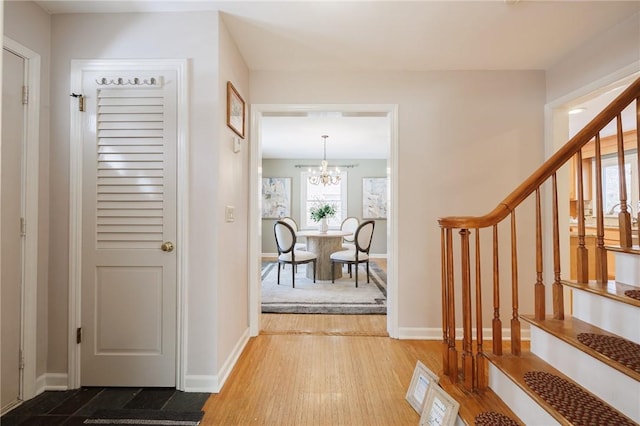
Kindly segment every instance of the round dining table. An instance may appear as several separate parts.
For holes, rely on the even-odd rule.
[[[335,252],[342,250],[342,243],[343,237],[348,236],[353,234],[353,232],[337,230],[330,230],[324,233],[317,230],[301,230],[296,233],[296,237],[305,237],[307,241],[307,251],[313,252],[317,255],[316,270],[316,280],[332,280],[330,255]],[[342,278],[342,268],[337,268],[335,272],[335,279]],[[313,278],[313,268],[307,268],[307,278]]]

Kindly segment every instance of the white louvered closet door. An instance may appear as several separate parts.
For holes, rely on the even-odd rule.
[[[175,387],[176,380],[176,252],[181,247],[169,247],[176,242],[176,111],[177,93],[175,72],[165,71],[87,72],[83,73],[84,117],[83,133],[82,270],[82,313],[81,382],[82,386],[158,386]]]

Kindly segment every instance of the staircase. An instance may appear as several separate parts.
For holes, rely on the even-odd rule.
[[[640,78],[490,213],[480,217],[459,216],[439,219],[442,235],[443,366],[446,377],[464,392],[495,393],[508,407],[511,412],[486,407],[504,417],[505,424],[546,425],[640,425],[640,246],[634,244],[640,236],[637,224],[640,218],[632,218],[627,208],[626,173],[620,173],[621,208],[617,224],[621,237],[619,246],[605,246],[604,241],[604,219],[601,166],[602,157],[600,131],[613,120],[617,126],[617,154],[619,170],[625,170],[625,151],[640,149]],[[578,219],[577,278],[571,281],[562,279],[561,256],[560,231],[567,221],[558,217],[558,171],[576,165]],[[584,180],[582,151],[587,144],[595,146],[594,213],[597,223],[595,257],[585,245]],[[637,112],[638,122],[631,148],[623,136],[621,112],[628,107]],[[517,238],[523,234],[535,240],[535,249],[523,248]],[[461,419],[468,424],[489,425],[475,414]],[[522,334],[530,334],[530,350],[522,350]],[[510,335],[509,353],[503,353],[503,332]],[[610,279],[608,259],[615,257],[615,279]],[[545,254],[554,270],[545,275]],[[519,275],[522,270],[534,273],[523,280]],[[545,285],[544,276],[553,276],[551,286]],[[550,224],[543,225],[543,218],[551,217]],[[454,244],[454,230],[460,237]],[[531,223],[534,229],[522,229]],[[595,270],[595,279],[588,275]]]

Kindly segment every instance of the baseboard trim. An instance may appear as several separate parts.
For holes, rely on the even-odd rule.
[[[36,383],[36,396],[46,391],[64,391],[69,389],[68,384],[68,373],[45,373],[37,378]]]
[[[442,340],[442,328],[424,328],[400,327],[398,331],[398,339],[405,340]],[[521,339],[524,341],[530,341],[530,328],[523,328],[521,331]],[[493,337],[491,328],[485,328],[483,331],[483,338],[487,340],[492,340]],[[503,328],[502,333],[503,339],[506,340],[511,338],[511,332],[510,328]],[[461,340],[463,336],[463,332],[462,328],[456,328],[456,339]],[[476,329],[471,330],[474,340],[477,334]]]
[[[247,328],[237,343],[217,375],[187,375],[185,378],[185,392],[200,392],[219,393],[247,344],[250,337],[250,330]]]

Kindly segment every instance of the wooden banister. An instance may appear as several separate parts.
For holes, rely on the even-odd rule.
[[[608,280],[607,250],[605,240],[601,132],[611,121],[617,124],[616,144],[607,145],[607,153],[617,152],[619,176],[620,203],[619,226],[621,247],[630,247],[632,243],[632,220],[627,203],[625,164],[625,149],[632,148],[633,133],[622,129],[622,111],[632,103],[636,103],[636,120],[635,143],[640,152],[640,78],[633,83],[587,125],[546,161],[490,212],[483,216],[451,216],[437,219],[441,229],[442,306],[443,336],[442,342],[444,374],[468,390],[487,387],[487,355],[484,351],[483,307],[481,259],[482,242],[481,233],[484,228],[492,228],[492,286],[491,350],[494,356],[503,356],[503,321],[501,317],[501,294],[511,296],[510,349],[512,356],[520,356],[522,351],[520,313],[520,300],[531,301],[531,293],[521,295],[526,291],[533,291],[533,317],[541,322],[547,316],[546,289],[544,281],[544,223],[543,195],[550,186],[550,199],[553,265],[552,304],[553,319],[561,320],[565,318],[561,266],[560,224],[565,222],[559,218],[558,183],[557,172],[565,165],[575,160],[576,199],[577,219],[576,280],[586,284],[589,280],[589,262],[595,262],[596,280],[603,283]],[[534,265],[535,277],[519,278],[518,237],[524,234],[526,239],[529,233],[518,229],[515,210],[535,193],[534,205],[531,211],[523,210],[535,219],[535,258],[529,259]],[[511,272],[510,282],[502,288],[500,273],[500,253],[498,231],[501,224],[511,233],[502,240],[510,242],[508,261]],[[586,242],[586,204],[596,217],[596,238],[595,257],[590,258]],[[461,319],[462,341],[460,347],[456,343],[456,322]],[[453,230],[459,230],[460,242],[454,247]],[[588,155],[583,162],[583,149],[588,144]],[[592,168],[595,168],[595,182],[591,182]],[[625,135],[631,139],[625,147]],[[469,241],[472,233],[474,237],[474,245]],[[460,293],[457,307],[455,294]],[[506,256],[506,248],[501,253]]]

